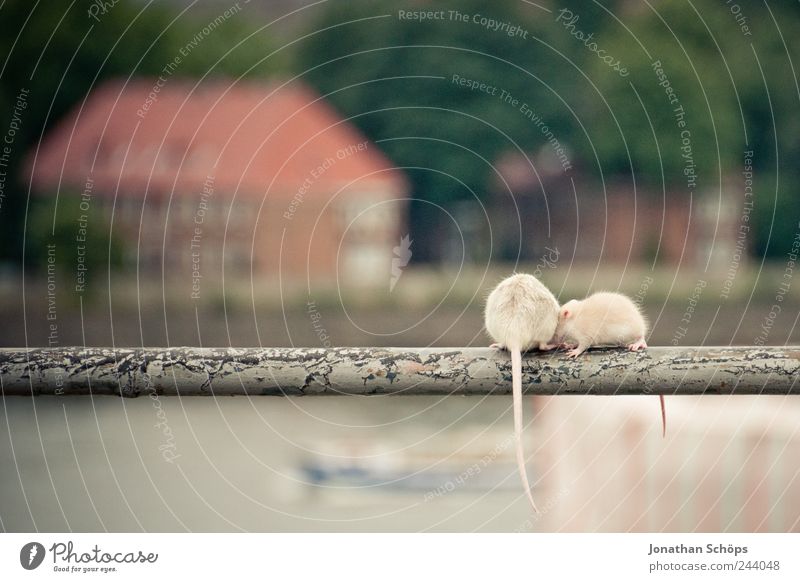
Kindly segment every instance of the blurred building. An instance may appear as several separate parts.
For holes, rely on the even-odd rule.
[[[579,164],[567,175],[549,150],[544,149],[527,157],[511,151],[495,162],[500,177],[492,184],[489,208],[496,259],[538,261],[550,248],[559,250],[562,256],[580,263],[608,262],[622,264],[657,261],[669,265],[682,264],[723,270],[747,261],[749,227],[742,218],[752,209],[747,206],[746,185],[737,175],[729,176],[718,189],[690,194],[687,190],[674,187],[657,190],[617,177],[598,184]]]
[[[80,197],[82,211],[105,217],[87,228],[112,228],[129,262],[145,273],[164,270],[167,276],[191,277],[195,283],[230,271],[289,277],[335,277],[388,280],[393,249],[406,231],[406,179],[377,148],[321,98],[300,83],[237,82],[220,79],[202,82],[162,76],[156,79],[117,80],[101,85],[73,109],[44,139],[30,157],[29,169],[34,190],[42,196]]]

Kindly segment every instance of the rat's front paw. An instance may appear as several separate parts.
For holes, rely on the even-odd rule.
[[[626,346],[628,350],[633,351],[638,351],[641,349],[645,349],[648,347],[644,339],[642,338],[633,343]]]

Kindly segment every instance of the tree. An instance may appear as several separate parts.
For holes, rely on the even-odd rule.
[[[298,44],[300,72],[401,166],[426,169],[410,169],[417,210],[425,203],[450,205],[456,201],[484,197],[494,172],[490,166],[502,152],[519,147],[526,153],[540,149],[545,140],[518,108],[480,89],[470,89],[453,82],[455,74],[505,91],[529,105],[562,143],[570,147],[582,169],[597,179],[632,179],[660,192],[662,185],[701,194],[719,187],[720,180],[739,175],[746,147],[757,150],[756,252],[778,257],[789,249],[800,212],[800,200],[792,194],[800,184],[800,171],[787,162],[798,155],[799,97],[791,62],[800,64],[797,43],[789,42],[800,33],[800,12],[796,5],[737,2],[752,31],[748,36],[728,3],[665,3],[645,5],[622,1],[606,3],[565,2],[564,8],[579,17],[571,23],[567,13],[546,12],[525,3],[470,2],[414,3],[407,12],[433,11],[442,17],[403,18],[393,2],[330,3],[306,41]],[[413,239],[422,240],[435,225],[418,223]],[[526,30],[525,38],[507,34],[506,23]],[[609,56],[627,69],[624,76],[609,63]],[[777,198],[768,191],[780,175]],[[452,16],[452,10],[469,16],[465,21]],[[492,19],[496,27],[483,24],[481,18]]]
[[[696,194],[717,190],[721,181],[737,180],[731,187],[744,191],[742,172],[745,151],[753,151],[755,239],[754,254],[780,257],[790,249],[800,213],[800,199],[794,193],[800,186],[800,171],[791,161],[800,155],[798,101],[800,97],[792,64],[800,61],[797,44],[788,41],[800,34],[800,13],[796,5],[738,2],[733,10],[728,3],[664,3],[642,11],[627,21],[629,32],[613,19],[606,19],[601,33],[610,53],[623,55],[631,74],[628,84],[605,74],[603,63],[596,61],[590,72],[623,130],[618,132],[607,108],[593,100],[586,104],[597,130],[596,144],[605,170],[614,173],[631,172],[631,162],[638,181],[660,188],[662,165],[667,186],[686,189],[688,185],[684,172],[688,161],[685,155],[690,152],[698,177]],[[684,110],[686,127],[678,127],[677,106]],[[687,151],[680,131],[689,130],[691,152]],[[656,147],[651,122],[658,142]]]

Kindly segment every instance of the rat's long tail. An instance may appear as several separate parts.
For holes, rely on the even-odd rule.
[[[512,367],[512,381],[513,403],[514,423],[516,446],[516,455],[519,473],[526,493],[533,509],[538,513],[540,513],[533,499],[531,492],[526,470],[524,452],[522,438],[522,392],[521,379],[522,373],[521,350],[516,346],[508,346],[511,355]]]
[[[665,399],[663,394],[659,395],[661,411],[662,427],[662,438],[665,438],[666,432],[666,420],[665,403]]]

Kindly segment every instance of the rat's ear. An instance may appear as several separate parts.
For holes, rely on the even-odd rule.
[[[562,316],[566,319],[570,318],[572,314],[572,312],[568,309],[566,308],[562,310]]]

